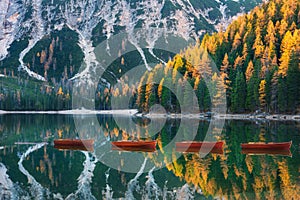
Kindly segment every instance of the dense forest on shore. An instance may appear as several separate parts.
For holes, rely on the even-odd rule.
[[[197,95],[200,111],[207,111],[211,110],[213,96],[221,95],[217,92],[210,95],[207,84],[213,85],[216,89],[223,88],[226,90],[227,112],[237,113],[254,112],[258,110],[273,113],[287,113],[294,114],[300,112],[300,67],[299,63],[300,55],[300,2],[291,0],[274,0],[257,7],[248,14],[241,16],[236,20],[223,32],[214,33],[213,35],[205,35],[202,41],[178,54],[165,66],[161,65],[157,66],[153,71],[145,73],[140,82],[140,86],[137,96],[137,104],[140,111],[147,112],[151,106],[157,103],[163,105],[166,110],[170,112],[178,112],[181,106],[185,106],[185,104],[192,104],[191,91],[185,89],[186,84],[190,84],[193,88],[193,92]],[[171,85],[178,89],[176,95],[163,85]],[[219,70],[219,74],[213,72],[210,66],[213,61]],[[152,80],[162,75],[160,84],[151,84]],[[203,77],[205,74],[212,79],[206,82]],[[183,105],[178,104],[179,97],[183,99]],[[180,72],[182,76],[175,76]],[[221,84],[218,83],[218,79],[221,79]]]

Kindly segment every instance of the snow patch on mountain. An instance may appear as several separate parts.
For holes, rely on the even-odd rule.
[[[24,12],[21,4],[17,3],[17,1],[5,0],[1,0],[0,3],[0,56],[0,60],[3,60],[8,54],[8,50],[13,41],[19,39],[19,36],[22,35],[21,30],[21,22],[24,17]]]

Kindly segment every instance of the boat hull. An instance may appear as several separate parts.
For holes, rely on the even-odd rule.
[[[190,141],[187,141],[183,142],[176,142],[176,148],[181,149],[189,149],[193,150],[202,149],[222,149],[224,144],[224,142],[223,141],[215,142],[202,142]]]
[[[292,142],[284,142],[280,143],[247,143],[241,144],[241,148],[244,149],[263,149],[276,150],[274,149],[281,150],[289,150],[292,144]]]
[[[132,148],[149,149],[156,149],[156,143],[158,142],[154,141],[114,141],[116,142],[111,142],[112,146],[112,148],[119,148],[123,149],[124,148]]]

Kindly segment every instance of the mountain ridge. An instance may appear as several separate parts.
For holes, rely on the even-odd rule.
[[[13,62],[13,66],[19,64],[19,70],[24,70],[29,75],[39,80],[50,81],[52,77],[45,77],[46,70],[42,71],[31,69],[27,65],[32,64],[27,56],[37,44],[37,43],[55,31],[60,31],[65,27],[75,32],[78,36],[77,43],[85,57],[93,57],[89,52],[98,44],[105,39],[109,40],[113,34],[117,34],[120,29],[125,30],[128,34],[135,28],[146,28],[152,26],[168,29],[174,33],[186,38],[191,36],[195,38],[199,37],[205,32],[210,32],[216,30],[215,25],[219,23],[223,23],[233,16],[240,12],[246,11],[260,1],[252,0],[241,1],[238,3],[234,1],[213,1],[207,2],[184,0],[171,0],[119,1],[94,1],[70,0],[62,2],[54,0],[50,1],[40,0],[27,1],[5,0],[0,3],[0,7],[3,12],[0,15],[0,40],[1,49],[0,54],[0,61],[4,61],[1,67],[11,67],[9,61],[6,65],[5,61],[10,57],[12,44],[16,41],[24,40],[28,42],[27,46],[19,53],[18,61]],[[92,59],[87,63],[87,67],[96,61]],[[250,3],[246,10],[244,6]],[[188,24],[188,26],[182,26],[182,24]]]

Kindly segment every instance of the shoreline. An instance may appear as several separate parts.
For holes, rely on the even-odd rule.
[[[168,114],[153,113],[143,114],[139,113],[135,115],[140,117],[155,118],[168,118],[177,119],[181,118],[196,119],[221,119],[230,120],[228,119],[237,120],[260,120],[289,121],[300,121],[300,115],[279,114],[266,115],[242,114],[216,114],[210,117],[206,117],[204,113],[196,114],[176,114],[174,113]]]
[[[75,109],[73,110],[69,110],[51,111],[10,111],[0,110],[0,115],[7,114],[52,114],[71,115],[96,115],[94,114],[103,115],[123,115],[130,116],[135,115],[138,111],[135,109],[117,110],[97,110],[79,109]]]
[[[150,118],[165,118],[178,119],[182,118],[193,119],[221,119],[246,120],[267,120],[290,121],[300,121],[300,115],[280,114],[272,114],[268,115],[256,114],[215,114],[212,116],[208,116],[204,113],[194,114],[180,114],[172,113],[168,114],[160,113],[156,113],[154,112],[145,114],[139,113],[137,109],[112,110],[99,110],[77,109],[72,110],[48,111],[10,111],[0,110],[0,115],[9,114],[48,114],[71,115],[114,115],[133,116]]]

